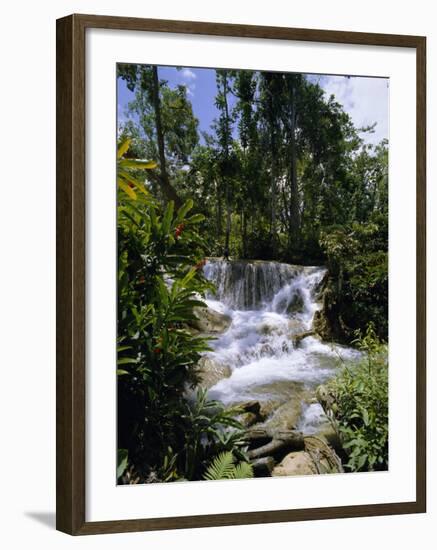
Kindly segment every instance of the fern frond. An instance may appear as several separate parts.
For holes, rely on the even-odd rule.
[[[253,468],[251,464],[247,462],[239,462],[234,468],[233,480],[234,479],[243,479],[252,478],[254,477]]]
[[[213,461],[207,469],[204,475],[204,480],[211,480],[230,479],[234,471],[234,457],[231,451],[223,452],[216,456]]]

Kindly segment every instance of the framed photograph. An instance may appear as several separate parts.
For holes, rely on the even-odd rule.
[[[425,264],[426,162],[426,41],[424,37],[84,15],[73,15],[57,20],[57,529],[73,535],[426,512]]]

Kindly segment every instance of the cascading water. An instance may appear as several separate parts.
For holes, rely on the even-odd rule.
[[[344,360],[354,360],[358,353],[351,349],[324,343],[312,336],[306,336],[297,346],[294,337],[311,329],[314,313],[321,306],[317,301],[317,290],[326,271],[323,267],[294,266],[277,262],[209,260],[204,268],[205,276],[215,284],[217,292],[206,300],[209,307],[230,316],[232,321],[228,330],[210,343],[214,351],[209,352],[210,358],[220,364],[229,366],[232,372],[230,377],[221,380],[209,390],[209,396],[228,404],[254,400],[279,403],[289,397],[291,388],[300,387],[300,393],[312,391],[320,384],[332,377],[340,357]],[[304,405],[300,424],[309,433],[316,431],[321,417],[321,409],[317,404]]]

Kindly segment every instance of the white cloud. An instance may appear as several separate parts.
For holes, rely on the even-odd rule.
[[[184,68],[183,70],[182,68],[181,74],[184,80],[189,81],[194,80],[198,77],[197,76],[193,71],[188,68]]]
[[[389,110],[389,83],[388,79],[382,78],[359,77],[329,76],[311,77],[312,81],[317,81],[323,89],[328,97],[332,94],[339,103],[343,105],[344,110],[350,115],[356,127],[362,127],[369,126],[376,122],[377,123],[373,134],[363,134],[364,141],[374,144],[389,136],[388,114]]]

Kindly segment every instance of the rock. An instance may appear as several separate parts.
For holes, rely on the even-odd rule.
[[[258,422],[258,418],[257,415],[251,412],[246,412],[237,416],[236,418],[243,426],[247,428],[252,426]]]
[[[269,456],[265,457],[256,459],[251,462],[255,477],[270,477],[273,470],[275,466],[275,461],[273,457]]]
[[[303,437],[304,443],[304,450],[302,451],[288,453],[276,467],[272,470],[272,476],[314,475],[319,474],[342,473],[343,470],[340,459],[327,443],[320,438],[315,436]]]
[[[316,335],[315,331],[311,330],[306,331],[302,332],[292,335],[291,338],[295,346],[299,346],[302,340],[310,336],[314,336]]]
[[[329,422],[324,424],[320,428],[314,435],[324,441],[338,453],[342,453],[342,447],[340,439],[338,434]]]
[[[302,382],[281,380],[255,386],[251,387],[253,393],[259,401],[261,406],[261,415],[268,417],[274,414],[280,406],[291,401],[294,402],[300,402],[305,398],[306,391]],[[270,421],[268,418],[266,422]]]
[[[297,396],[294,396],[284,403],[278,406],[273,412],[271,416],[264,422],[264,426],[270,431],[274,431],[278,429],[292,430],[296,429],[302,414],[302,402],[304,398],[303,393]]]
[[[288,320],[288,328],[292,335],[293,334],[298,333],[303,331],[304,327],[302,321],[298,319],[293,318]]]
[[[230,366],[220,363],[207,355],[203,355],[198,362],[199,373],[200,379],[199,386],[205,389],[209,389],[221,380],[230,376],[232,372]]]
[[[277,324],[265,322],[263,322],[256,327],[256,332],[261,335],[266,336],[267,336],[280,332],[280,328]]]
[[[260,406],[261,408],[259,401],[253,400],[244,403],[238,406],[243,410],[243,411],[248,413],[252,413],[259,417],[260,413]]]
[[[317,470],[317,473],[321,474],[332,473],[341,473],[344,471],[340,459],[332,448],[322,439],[316,436],[308,436],[304,438],[305,452],[310,455]]]
[[[318,473],[310,454],[304,451],[292,452],[286,455],[284,459],[273,469],[272,476],[285,476],[308,475],[313,475]]]
[[[290,301],[287,307],[286,312],[289,314],[293,314],[297,312],[302,311],[304,304],[304,300],[302,295],[300,291],[296,292]]]
[[[195,320],[191,321],[192,326],[199,331],[203,333],[222,333],[226,331],[231,324],[232,320],[230,316],[219,312],[211,308],[202,308],[194,308]]]

